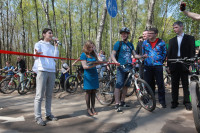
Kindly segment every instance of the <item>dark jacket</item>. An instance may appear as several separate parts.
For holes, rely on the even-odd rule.
[[[194,57],[195,53],[195,41],[194,37],[186,34],[184,34],[181,44],[180,51],[180,58],[188,57],[189,58]],[[178,45],[177,36],[169,40],[169,45],[167,59],[176,59],[179,57],[177,56],[178,50]],[[168,61],[167,63],[171,72],[178,70],[187,71],[189,66],[187,66],[183,64],[181,66],[183,67],[179,68],[181,67],[177,67],[181,65],[177,65],[177,63],[172,63]]]
[[[143,40],[142,42],[138,42],[136,49],[136,54],[141,55],[142,55],[142,48]]]
[[[17,61],[17,65],[16,63],[17,67],[18,70],[20,66],[21,70],[21,71],[19,72],[24,73],[26,68],[25,63],[25,61],[21,59],[18,63]]]

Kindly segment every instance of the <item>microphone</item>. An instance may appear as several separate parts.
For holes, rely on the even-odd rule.
[[[52,37],[53,40],[60,45],[62,45],[61,41],[60,43],[59,41],[58,39],[57,41],[55,37]]]

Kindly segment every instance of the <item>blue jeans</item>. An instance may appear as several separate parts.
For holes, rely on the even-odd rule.
[[[26,73],[23,73],[19,72],[18,74],[20,77],[20,81],[21,83],[24,79],[24,74]],[[22,88],[23,91],[24,89],[24,84],[25,83],[21,84]]]
[[[52,98],[53,88],[55,84],[55,72],[48,72],[42,71],[38,71],[37,77],[36,80],[36,94],[34,102],[34,108],[35,118],[42,118],[41,111],[41,105],[44,97],[44,95],[46,99],[45,102],[46,116],[50,116],[51,114],[51,104]]]
[[[125,85],[124,85],[125,81],[128,76],[129,72],[128,74],[128,70],[129,70],[133,67],[131,66],[127,66],[127,68],[118,67],[117,70],[117,77],[116,84],[116,88],[121,89],[123,86],[129,87],[131,83],[131,78],[129,79]]]
[[[160,66],[144,66],[144,80],[149,84],[151,88],[155,95],[155,81],[156,79],[156,83],[158,87],[158,95],[159,103],[162,104],[166,104],[165,99],[165,90],[163,76],[163,66],[159,65]]]

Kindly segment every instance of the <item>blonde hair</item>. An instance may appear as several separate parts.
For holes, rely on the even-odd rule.
[[[96,54],[94,50],[90,53],[89,53],[88,49],[92,44],[94,48],[95,46],[95,45],[93,41],[89,40],[87,41],[86,41],[83,47],[83,51],[89,59],[90,58],[92,57],[90,55],[94,56],[97,60],[98,59]]]

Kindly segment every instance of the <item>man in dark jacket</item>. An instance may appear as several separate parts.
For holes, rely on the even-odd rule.
[[[17,67],[15,68],[15,72],[17,69],[18,72],[19,77],[20,75],[20,81],[21,83],[24,79],[24,76],[26,69],[25,61],[22,59],[21,58],[19,55],[17,58],[17,64],[16,62]],[[24,91],[24,85],[22,85],[22,90],[20,91]]]
[[[148,32],[146,29],[143,33],[143,36],[142,37],[143,41],[139,41],[137,45],[136,52],[138,55],[142,55],[142,45],[144,41],[148,39],[148,35],[147,37]],[[140,63],[139,66],[139,70],[140,78],[143,79],[144,79],[144,66],[143,62],[138,62]]]
[[[173,24],[173,26],[174,32],[178,35],[169,40],[168,59],[173,59],[189,57],[188,58],[194,57],[195,53],[195,41],[194,37],[183,33],[183,23],[180,21],[178,21]],[[172,83],[172,98],[171,107],[172,109],[177,107],[179,103],[178,102],[179,86],[179,82],[181,78],[183,89],[184,95],[184,99],[183,103],[185,106],[187,111],[192,109],[191,104],[189,98],[188,76],[189,72],[189,66],[186,65],[181,63],[173,63],[168,61],[168,63],[169,69],[171,73]]]

